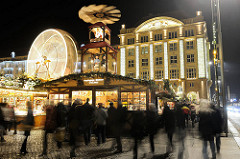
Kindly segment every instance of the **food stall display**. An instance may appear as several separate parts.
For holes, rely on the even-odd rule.
[[[2,88],[1,90],[0,88],[0,102],[8,103],[10,106],[14,108],[16,116],[17,115],[26,115],[27,113],[27,107],[26,105],[27,101],[32,101],[33,103],[33,108],[34,116],[39,115],[45,114],[43,110],[44,105],[45,101],[47,98],[47,92],[38,92],[21,90],[9,89]]]
[[[101,103],[102,103],[103,107],[108,108],[110,104],[111,101],[114,105],[114,107],[117,107],[118,97],[117,91],[115,90],[109,91],[105,91],[106,90],[102,91],[96,91],[96,104]]]
[[[141,110],[146,110],[146,92],[122,92],[121,97],[121,98],[123,105],[127,107],[128,109],[128,110],[132,111],[140,109]]]
[[[49,100],[51,101],[55,101],[54,102],[55,105],[59,103],[59,102],[63,102],[66,106],[68,104],[69,100],[69,94],[50,94],[49,96]]]
[[[72,91],[72,99],[73,103],[76,99],[81,99],[83,103],[86,103],[87,98],[91,99],[90,100],[89,103],[92,104],[92,91],[90,90],[82,90],[80,91]]]

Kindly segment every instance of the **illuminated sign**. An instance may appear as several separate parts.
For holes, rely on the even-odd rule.
[[[103,85],[104,83],[104,79],[88,79],[86,80],[82,80],[84,81],[84,85],[99,85],[97,84]]]

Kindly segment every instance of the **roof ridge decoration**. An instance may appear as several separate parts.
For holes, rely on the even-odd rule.
[[[147,31],[160,29],[172,27],[175,27],[184,25],[185,24],[181,21],[177,19],[170,17],[165,16],[162,16],[158,17],[152,18],[144,22],[135,29],[135,32],[143,32]]]
[[[70,74],[51,81],[48,81],[44,83],[40,83],[39,85],[36,85],[36,87],[41,87],[45,85],[51,85],[57,82],[65,82],[71,80],[81,80],[83,78],[114,78],[116,80],[121,80],[135,82],[142,85],[148,85],[152,87],[156,87],[154,86],[156,85],[154,81],[150,80],[139,79],[135,79],[130,77],[114,74],[113,74],[109,72],[91,72],[87,73],[80,73]]]

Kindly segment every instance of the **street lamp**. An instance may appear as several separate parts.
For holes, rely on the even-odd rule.
[[[227,136],[228,131],[227,112],[226,106],[226,102],[224,80],[224,67],[222,39],[221,25],[220,14],[220,0],[211,0],[212,19],[213,35],[213,42],[212,40],[213,48],[214,63],[215,71],[215,88],[217,100],[217,106],[220,107],[220,100],[219,96],[221,95],[222,104],[224,112],[223,114],[224,118],[224,130]],[[221,78],[219,79],[218,71],[218,67],[220,66],[220,76]],[[218,81],[220,80],[220,84]],[[221,87],[218,86],[220,85]]]

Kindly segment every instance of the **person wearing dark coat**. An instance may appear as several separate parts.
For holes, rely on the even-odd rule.
[[[91,139],[92,127],[93,127],[94,119],[94,111],[95,111],[94,107],[89,104],[89,99],[88,97],[86,102],[82,107],[83,114],[82,115],[82,127],[84,128],[83,132],[84,136],[85,145],[88,145],[90,143]]]
[[[146,130],[146,119],[143,111],[138,110],[138,111],[133,112],[133,118],[131,132],[134,139],[134,143],[133,154],[134,155],[133,159],[137,159],[138,157],[138,146],[144,137],[147,135]]]
[[[176,113],[175,111],[176,117],[176,129],[177,133],[176,133],[178,137],[179,141],[180,145],[181,144],[178,148],[178,159],[182,159],[184,158],[185,142],[186,133],[185,124],[185,116],[184,112],[182,108],[183,105],[182,105],[178,103],[177,103],[175,107],[176,107]]]
[[[48,139],[47,141],[47,136],[49,133],[53,133],[55,131],[56,127],[56,121],[57,115],[56,115],[57,113],[55,105],[54,107],[54,103],[52,100],[49,105],[46,106],[46,119],[44,128],[45,132],[44,131],[43,146],[43,151],[41,155],[39,157],[47,155],[47,149],[48,143],[47,144]]]
[[[220,140],[222,130],[223,120],[221,113],[221,111],[216,107],[214,103],[211,103],[211,108],[214,110],[213,115],[213,122],[214,130],[216,141],[217,154],[218,153],[220,153],[221,139]]]
[[[105,108],[103,108],[102,104],[99,103],[99,105],[98,109],[95,110],[96,126],[96,131],[97,141],[97,145],[100,145],[100,143],[105,143],[106,139],[106,120],[108,116],[107,111],[106,112]]]
[[[2,108],[1,107],[5,105],[4,103],[0,103],[0,132],[1,142],[6,142],[6,140],[4,138],[4,134],[6,125],[4,119],[4,115],[2,111]]]
[[[149,105],[149,109],[146,113],[146,130],[149,137],[151,151],[153,154],[155,150],[154,141],[154,136],[157,132],[157,121],[158,117],[155,104],[151,103]]]
[[[56,131],[61,131],[66,128],[67,120],[67,110],[65,106],[61,101],[56,107]],[[62,141],[57,141],[57,145],[59,149],[60,148],[62,147]]]
[[[83,104],[81,99],[77,99],[73,104],[69,112],[68,120],[69,124],[70,140],[71,151],[70,152],[70,157],[76,157],[75,150],[77,146],[78,143],[77,138],[82,132],[82,119],[83,113],[82,104]]]
[[[211,151],[212,153],[212,158],[215,159],[216,159],[216,154],[215,150],[214,137],[215,133],[214,126],[214,121],[213,116],[214,110],[211,108],[210,103],[211,102],[206,101],[202,101],[200,104],[200,108],[199,115],[200,119],[199,124],[199,129],[201,136],[203,140],[203,147],[202,151],[204,159],[208,159],[207,147],[207,143],[209,142]]]
[[[24,133],[25,137],[24,142],[23,141],[20,151],[21,156],[22,155],[26,155],[24,154],[28,153],[26,149],[27,144],[27,140],[30,135],[31,127],[35,126],[34,125],[34,118],[32,108],[32,104],[29,100],[27,103],[28,111],[26,118],[27,119],[25,119],[23,124],[27,126],[27,128]]]
[[[172,141],[174,130],[175,132],[175,114],[174,110],[170,110],[170,109],[167,105],[167,103],[164,103],[163,117],[165,129],[166,130],[169,142],[169,147],[170,145],[169,149],[172,149],[167,151],[172,151],[173,145]]]
[[[121,135],[122,131],[123,124],[125,123],[126,116],[126,112],[127,112],[126,108],[123,108],[121,102],[120,104],[119,102],[118,107],[116,110],[113,106],[113,104],[112,103],[112,107],[110,103],[110,108],[108,110],[109,119],[108,121],[112,119],[110,129],[111,132],[116,141],[117,145],[117,151],[116,149],[115,153],[121,153],[122,151]]]

